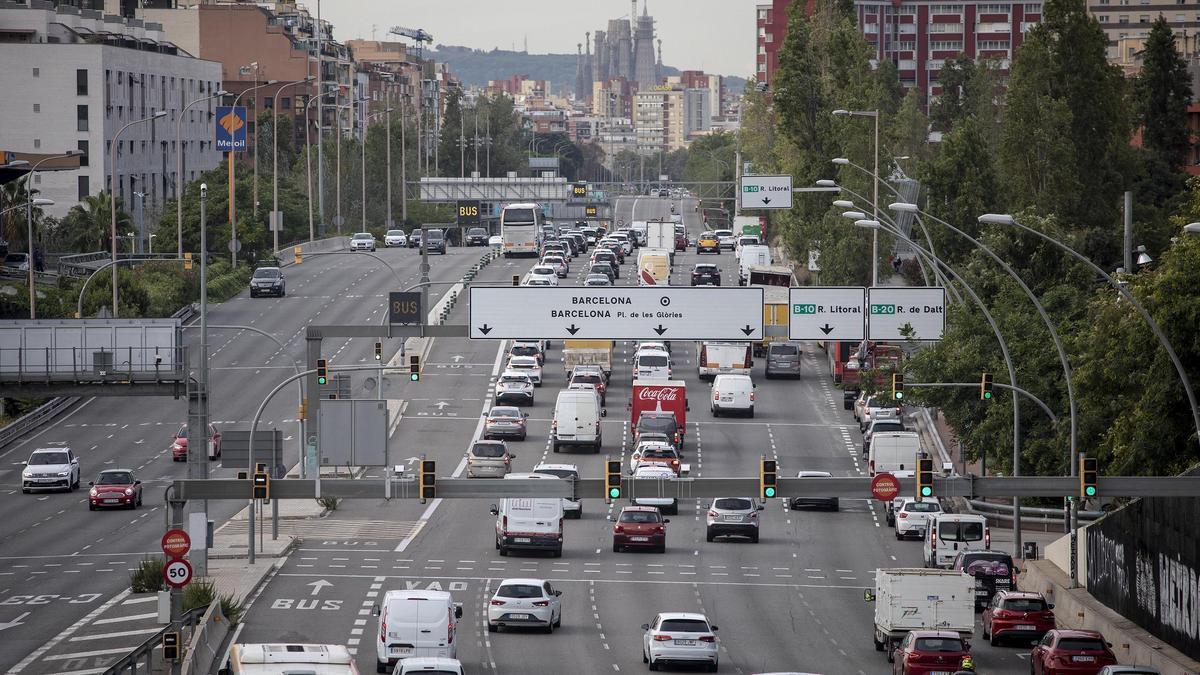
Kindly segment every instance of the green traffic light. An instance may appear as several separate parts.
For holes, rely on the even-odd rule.
[[[765,487],[763,492],[765,498],[772,498],[776,496],[776,487]]]
[[[989,391],[984,393],[984,399],[989,401],[992,397],[992,392]]]
[[[929,486],[921,486],[921,497],[928,497],[932,496],[932,488]]]
[[[902,391],[897,391],[895,392],[894,393],[894,398],[898,400],[903,398],[904,395]]]
[[[410,381],[414,382],[419,381],[419,374],[417,373],[411,373],[410,376]]]
[[[1092,486],[1085,486],[1085,495],[1088,497],[1092,497],[1096,496],[1097,492],[1096,487]]]
[[[620,494],[620,488],[616,487],[611,487],[608,492],[610,499],[619,499],[621,495]]]
[[[323,376],[319,376],[321,377],[318,377],[318,383],[319,385],[323,385],[327,384],[327,378]]]

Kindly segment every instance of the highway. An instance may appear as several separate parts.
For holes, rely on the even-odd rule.
[[[872,605],[862,600],[877,567],[921,567],[919,543],[895,540],[879,509],[865,500],[843,500],[840,512],[790,511],[774,500],[763,514],[762,541],[704,541],[704,501],[683,504],[667,527],[667,554],[613,553],[608,515],[621,507],[585,495],[582,520],[567,520],[563,557],[499,556],[493,548],[493,519],[484,500],[345,501],[334,515],[339,522],[386,523],[387,528],[354,527],[341,537],[313,523],[313,531],[282,565],[250,607],[239,642],[313,642],[347,644],[355,654],[360,672],[375,672],[375,621],[370,608],[390,588],[448,589],[464,607],[457,654],[471,673],[602,673],[640,671],[641,627],[658,611],[702,611],[720,628],[721,673],[795,672],[872,674],[890,672],[890,664],[871,644]],[[755,419],[712,417],[706,404],[709,386],[698,379],[694,345],[674,343],[675,378],[686,380],[691,407],[685,460],[696,477],[753,476],[761,454],[777,458],[784,476],[808,468],[845,476],[861,475],[858,429],[823,369],[824,356],[815,345],[805,344],[804,375],[796,381],[765,380],[760,359],[754,370],[758,398]],[[492,340],[435,340],[421,382],[411,385],[410,403],[391,443],[407,455],[423,452],[438,462],[438,475],[463,475],[465,449],[478,436],[507,344]],[[631,343],[620,343],[608,395],[603,453],[551,453],[548,438],[556,391],[563,386],[560,343],[550,349],[545,367],[546,379],[530,412],[528,441],[508,443],[517,456],[514,471],[527,471],[541,461],[573,462],[586,479],[601,476],[603,454],[624,458],[631,448],[628,424]],[[552,635],[518,631],[486,632],[486,605],[499,580],[511,577],[542,577],[563,590],[563,626]],[[977,629],[973,649],[981,673],[1026,673],[1028,649],[988,646]],[[652,197],[620,197],[615,205],[616,221],[667,216],[669,200]],[[698,256],[691,250],[676,255],[672,284],[688,284],[691,266],[700,259],[720,263],[726,286],[737,282],[733,254]],[[534,260],[499,260],[483,270],[480,281],[503,281],[530,268]],[[691,236],[702,230],[694,199],[680,204]],[[585,259],[573,260],[569,283],[581,284]],[[632,284],[636,264],[629,258],[621,270],[622,284]],[[465,323],[468,307],[460,302],[448,323]]]
[[[157,555],[164,526],[163,490],[174,479],[186,477],[186,463],[172,461],[169,450],[173,433],[186,418],[185,399],[104,397],[83,401],[75,410],[0,452],[0,513],[0,637],[0,672],[95,672],[161,628],[153,621],[154,603],[114,608],[118,620],[88,636],[64,637],[63,631],[80,627],[103,608],[117,604],[129,584],[129,573],[145,555]],[[419,254],[415,249],[379,249],[376,254],[396,270],[396,275],[379,261],[355,254],[310,256],[301,265],[286,267],[287,297],[250,299],[245,291],[229,302],[209,305],[209,325],[248,325],[270,333],[287,345],[282,354],[275,343],[250,331],[210,330],[212,419],[218,428],[248,428],[251,416],[271,388],[293,370],[293,361],[304,358],[303,328],[311,323],[380,323],[388,293],[419,281]],[[69,446],[81,457],[82,485],[80,491],[24,494],[19,490],[21,463],[35,447]],[[144,503],[140,510],[87,511],[87,482],[105,468],[130,468],[144,482]],[[288,389],[267,407],[260,428],[280,428],[285,435],[285,462],[292,467],[297,456],[295,390]],[[447,256],[430,256],[432,281],[456,281],[485,252],[479,248],[450,248]],[[327,340],[325,353],[334,365],[373,361],[373,341]],[[245,503],[210,502],[210,515],[218,527]],[[213,476],[232,477],[239,467],[221,467],[219,459],[212,468]],[[401,347],[399,339],[385,342],[385,359]],[[430,298],[439,298],[447,287],[434,285]],[[197,342],[197,330],[186,330],[189,343]]]

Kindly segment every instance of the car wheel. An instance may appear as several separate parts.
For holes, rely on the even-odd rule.
[[[904,535],[899,532],[901,531],[897,530],[896,530],[894,534],[896,540],[902,540],[904,539]]]
[[[613,542],[612,549],[614,553],[618,553],[621,551],[621,547],[617,544]]]
[[[139,494],[136,501],[137,505],[140,506],[143,504],[143,498],[141,494]]]
[[[559,453],[560,451],[560,446],[558,443],[554,443],[552,447],[554,453]]]
[[[706,532],[706,541],[709,542],[713,542],[715,538],[715,536],[712,530],[708,529]]]
[[[707,671],[710,672],[717,672],[720,665],[716,662],[712,662],[714,663],[708,664]]]
[[[649,661],[645,651],[643,649],[642,656],[643,663],[648,663]]]
[[[95,505],[93,504],[89,501],[89,505],[88,507],[90,511],[95,511],[96,509]]]
[[[557,628],[561,627],[562,623],[562,621],[561,612],[558,617],[555,621],[554,626]]]
[[[508,549],[502,545],[498,548],[500,556],[505,557],[507,557],[509,553]]]
[[[665,543],[657,548],[657,553],[661,554],[665,554],[666,550],[666,548]]]
[[[651,671],[659,671],[659,666],[654,660],[648,660],[648,669]]]
[[[720,417],[719,410],[715,407],[711,409],[712,416],[715,418]]]
[[[990,635],[988,630],[984,626],[981,630],[981,633],[984,640],[990,640]],[[995,644],[993,641],[992,645],[995,646]],[[982,621],[980,626],[983,626]]]
[[[759,541],[759,533],[760,532],[756,531],[751,535],[751,542],[754,543],[758,543]]]
[[[519,438],[518,440],[523,441],[525,441],[527,437],[527,433],[523,433]]]
[[[562,556],[562,551],[561,547],[556,549],[555,549],[552,554],[554,558],[561,558]]]
[[[32,491],[26,488],[22,488],[22,493],[24,494],[28,494]]]
[[[547,634],[553,634],[555,625],[553,621],[550,621],[543,630]]]
[[[755,414],[754,408],[752,405],[749,409],[748,413],[748,417],[753,418],[754,418]]]

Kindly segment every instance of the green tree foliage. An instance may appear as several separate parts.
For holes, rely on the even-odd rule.
[[[1174,34],[1161,14],[1153,24],[1145,43],[1142,70],[1133,83],[1134,95],[1131,99],[1135,121],[1141,126],[1142,144],[1145,151],[1140,157],[1144,175],[1138,190],[1139,201],[1159,206],[1181,191],[1185,176],[1179,169],[1187,162],[1190,146],[1190,133],[1187,127],[1187,106],[1192,98],[1191,80],[1186,61],[1176,48]]]
[[[999,179],[994,168],[982,123],[976,117],[968,117],[961,120],[943,139],[936,157],[925,167],[923,187],[928,199],[926,210],[974,236],[979,230],[976,219],[979,214],[1003,210],[999,197]],[[939,225],[929,224],[937,255],[953,264],[963,259],[974,247],[970,242]]]
[[[687,151],[687,160],[682,170],[682,178],[686,181],[734,181],[736,171],[736,149],[737,139],[734,134],[719,131],[711,135],[701,137],[692,142]]]

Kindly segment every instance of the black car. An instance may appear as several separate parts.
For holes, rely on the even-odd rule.
[[[408,248],[419,248],[421,241],[421,234],[422,230],[418,228],[414,228],[409,235],[407,242]]]
[[[597,262],[592,264],[589,269],[589,275],[594,274],[602,274],[606,276],[611,283],[615,283],[617,275],[615,267],[611,264],[607,262],[601,262]]]
[[[437,252],[444,255],[447,253],[447,246],[445,237],[442,230],[433,229],[424,231],[427,239],[425,246],[428,252]]]
[[[720,268],[714,264],[701,263],[694,266],[691,276],[691,286],[706,285],[710,285],[721,286],[721,277]]]
[[[489,235],[487,230],[483,228],[470,228],[466,233],[465,237],[467,246],[487,246],[488,244]]]
[[[263,267],[255,270],[250,283],[250,297],[258,297],[262,295],[274,295],[283,298],[286,294],[286,290],[284,277],[279,267]]]
[[[1017,590],[1016,579],[1017,570],[1010,554],[996,551],[966,551],[958,554],[952,564],[951,569],[968,574],[975,578],[975,611],[981,611],[988,603],[998,590]]]
[[[593,263],[605,262],[609,263],[615,268],[619,270],[620,261],[617,255],[610,251],[599,251],[593,254]]]

